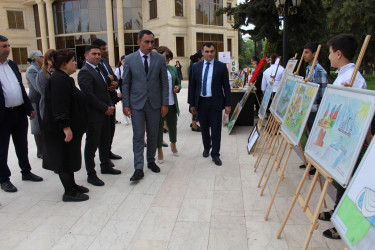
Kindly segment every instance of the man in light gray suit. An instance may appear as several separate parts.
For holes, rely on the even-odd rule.
[[[148,30],[141,30],[138,35],[138,40],[139,50],[127,56],[125,61],[122,85],[123,95],[123,112],[125,116],[132,117],[134,165],[135,171],[129,181],[138,181],[144,177],[143,169],[144,163],[144,142],[145,126],[147,133],[147,158],[148,168],[156,173],[160,172],[160,168],[155,164],[155,155],[157,146],[158,128],[160,113],[164,116],[167,114],[169,102],[168,96],[169,90],[167,71],[164,56],[152,51],[154,43],[154,34]]]

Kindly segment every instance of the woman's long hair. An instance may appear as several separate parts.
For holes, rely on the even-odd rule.
[[[48,79],[49,75],[48,77],[48,60],[52,60],[50,58],[51,53],[55,51],[56,50],[50,49],[45,53],[44,58],[42,68],[45,78],[46,79]]]

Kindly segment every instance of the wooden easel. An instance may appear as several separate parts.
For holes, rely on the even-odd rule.
[[[290,215],[297,200],[298,200],[302,208],[302,210],[308,218],[311,224],[308,233],[307,237],[304,244],[303,249],[307,249],[311,240],[313,232],[317,229],[319,225],[317,221],[323,203],[329,187],[332,182],[333,182],[333,178],[317,163],[309,156],[306,153],[305,156],[309,163],[306,168],[305,172],[295,194],[294,198],[290,206],[279,230],[277,234],[277,238],[279,239],[284,228]],[[315,209],[314,213],[312,213],[309,207],[309,202],[310,200],[317,181],[320,180],[320,174],[325,178],[325,183],[319,198],[318,203]],[[348,87],[352,87],[357,73],[364,56],[366,50],[371,36],[367,35],[364,42],[354,70],[351,78],[349,83],[343,83],[341,84]],[[301,191],[306,178],[312,165],[316,168],[316,172],[305,199],[301,196]]]
[[[271,125],[273,122],[273,116],[270,116],[267,121],[264,128],[262,130],[263,123],[263,119],[259,117],[257,125],[257,128],[260,134],[259,138],[254,146],[253,156],[255,156],[255,154],[257,150],[258,146],[260,146],[261,140],[268,134],[266,134],[269,130]]]

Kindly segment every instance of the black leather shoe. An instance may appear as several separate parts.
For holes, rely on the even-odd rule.
[[[93,176],[88,176],[87,181],[89,183],[95,186],[103,186],[106,184],[95,175],[91,175]]]
[[[76,187],[76,191],[80,193],[88,193],[89,191],[89,189],[83,186],[77,185]]]
[[[203,153],[203,157],[206,158],[209,156],[209,149],[204,149]]]
[[[1,189],[2,189],[6,192],[17,192],[17,188],[9,181],[8,181],[1,183]]]
[[[110,151],[110,155],[109,158],[114,160],[118,160],[123,158],[119,155],[115,154],[111,152]]]
[[[316,171],[316,168],[315,167],[311,167],[309,171],[310,176],[311,175],[315,175]]]
[[[130,181],[138,181],[144,177],[144,173],[143,170],[139,169],[135,170],[135,171],[133,175],[130,179]]]
[[[160,168],[157,166],[155,162],[151,162],[149,163],[148,164],[148,168],[153,172],[158,173],[160,172]]]
[[[222,164],[222,162],[219,157],[212,157],[212,161],[218,166],[221,166]]]
[[[164,128],[163,127],[163,132],[166,133],[168,133],[168,130]]]
[[[301,169],[306,169],[306,165],[304,164],[303,164],[298,167]]]
[[[168,147],[168,144],[164,143],[161,145],[164,147]]]
[[[22,180],[27,181],[38,182],[43,181],[43,178],[34,174],[30,172],[26,174],[22,174]]]
[[[117,175],[121,174],[121,171],[110,167],[105,167],[107,168],[102,168],[101,171],[102,174],[108,174]]]
[[[76,202],[85,201],[89,199],[89,196],[85,194],[79,192],[76,192],[72,193],[64,193],[62,200],[65,202]]]
[[[198,125],[196,129],[192,127],[191,130],[195,132],[201,132],[201,129]]]
[[[43,159],[43,154],[37,153],[37,158],[42,159]]]

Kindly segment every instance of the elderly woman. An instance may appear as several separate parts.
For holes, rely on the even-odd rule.
[[[181,84],[179,78],[178,80],[178,75],[176,67],[169,65],[169,61],[173,59],[173,55],[172,51],[168,48],[164,46],[160,46],[157,50],[158,53],[164,55],[166,63],[167,69],[168,78],[169,86],[169,105],[168,112],[164,118],[160,119],[158,139],[158,162],[163,164],[163,152],[162,148],[163,144],[163,122],[165,118],[169,131],[169,137],[171,144],[171,149],[174,156],[178,156],[178,151],[176,146],[177,138],[177,115],[179,115],[179,110],[177,97],[177,93],[179,93],[181,88]]]
[[[37,157],[42,159],[43,155],[43,151],[42,134],[39,124],[40,119],[40,115],[39,104],[41,96],[36,90],[36,78],[38,73],[41,69],[43,62],[43,57],[42,52],[38,50],[31,51],[27,60],[30,64],[26,72],[26,78],[29,89],[29,98],[34,109],[36,114],[36,118],[30,121],[31,132],[34,136],[35,141],[37,148]]]
[[[75,183],[74,172],[80,170],[82,158],[81,149],[81,143],[82,137],[86,130],[87,124],[86,102],[85,96],[75,85],[74,79],[69,76],[76,71],[75,52],[65,49],[51,53],[51,60],[55,71],[48,80],[45,90],[45,107],[43,119],[43,128],[45,148],[43,160],[43,168],[53,171],[58,174],[65,191],[61,200],[75,202],[89,200],[89,196],[85,194],[89,191],[86,187],[79,186]]]

